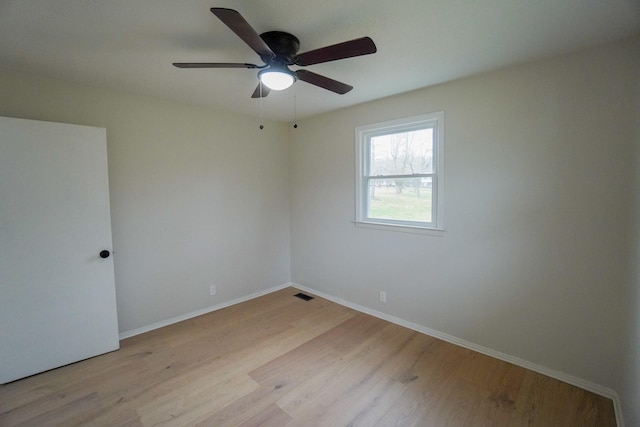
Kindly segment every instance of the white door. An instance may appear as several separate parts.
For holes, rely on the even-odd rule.
[[[0,383],[4,383],[120,348],[119,347],[113,264],[113,257],[102,251],[112,251],[105,129],[83,126],[0,117]]]

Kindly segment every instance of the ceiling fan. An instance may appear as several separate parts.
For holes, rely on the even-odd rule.
[[[291,86],[297,79],[339,94],[345,94],[354,88],[349,85],[303,69],[292,71],[288,67],[292,65],[306,66],[364,55],[375,53],[377,49],[372,39],[368,37],[364,37],[297,54],[300,46],[298,38],[291,34],[280,31],[269,31],[259,35],[243,17],[235,10],[224,8],[210,8],[211,12],[215,15],[259,55],[264,65],[260,65],[245,63],[172,63],[179,68],[236,68],[259,69],[258,75],[259,83],[251,98],[259,98],[267,96],[271,90],[282,90]]]

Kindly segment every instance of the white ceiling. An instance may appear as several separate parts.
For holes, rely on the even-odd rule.
[[[307,69],[355,86],[347,95],[338,95],[302,82],[283,92],[272,92],[262,103],[264,118],[286,121],[294,120],[294,93],[298,118],[304,117],[506,66],[577,50],[640,33],[640,0],[272,0],[268,1],[196,0],[0,0],[0,71],[29,74],[218,108],[256,116],[260,114],[260,101],[249,98],[257,84],[256,69],[176,69],[171,62],[244,62],[261,64],[257,55],[208,10],[213,6],[237,9],[258,33],[273,30],[288,31],[300,39],[302,52],[364,36],[370,36],[379,48],[376,54],[311,66]]]

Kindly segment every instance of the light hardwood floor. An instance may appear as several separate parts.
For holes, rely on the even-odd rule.
[[[550,378],[355,311],[320,298],[307,302],[293,297],[297,290],[289,288],[253,300],[122,341],[121,350],[0,386],[0,426],[87,425],[122,426],[155,425],[188,426],[439,426],[615,426],[613,406],[610,400]]]

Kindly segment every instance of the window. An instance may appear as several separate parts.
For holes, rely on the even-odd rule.
[[[443,170],[444,112],[439,112],[409,118],[357,127],[356,132],[356,215],[355,225],[360,226],[423,233],[443,231]]]

